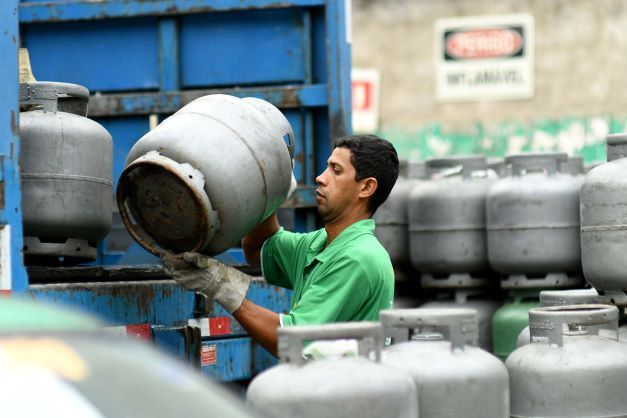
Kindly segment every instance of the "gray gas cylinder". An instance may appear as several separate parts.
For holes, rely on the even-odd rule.
[[[24,242],[24,252],[27,262],[44,260],[85,261],[96,260],[98,241],[107,234],[111,225],[112,203],[112,139],[109,133],[98,123],[86,117],[89,93],[85,87],[74,84],[51,82],[20,83],[20,107],[30,110],[20,112],[19,130],[21,141],[21,146],[19,159],[22,194],[22,207]]]
[[[608,417],[624,417],[627,413],[627,398],[624,393],[627,386],[627,345],[617,341],[618,323],[618,311],[615,306],[601,305],[569,305],[534,308],[529,313],[531,343],[515,350],[505,362],[510,374],[511,417],[560,417],[569,418]]]
[[[607,136],[607,163],[597,166],[587,174],[581,190],[581,240],[583,273],[588,283],[597,290],[627,292],[627,228],[627,212],[625,208],[627,204],[627,158],[627,134],[616,134]]]
[[[481,348],[488,351],[492,351],[492,318],[495,313],[503,303],[493,299],[482,289],[455,289],[452,296],[445,299],[433,300],[425,303],[420,306],[423,309],[439,309],[462,308],[472,309],[477,312],[478,328],[478,343]]]
[[[401,165],[398,179],[385,202],[379,207],[373,217],[376,223],[375,234],[379,241],[387,251],[395,269],[406,269],[409,264],[408,239],[407,203],[410,191],[422,180],[426,179],[426,169],[424,169],[424,162],[416,161],[411,162],[404,160]],[[422,164],[423,169],[419,168]]]
[[[570,174],[574,176],[581,176],[585,175],[585,171],[584,164],[582,156],[569,156],[567,160],[561,164],[560,168],[560,172],[567,174]]]
[[[278,329],[279,365],[266,370],[253,379],[248,388],[246,398],[249,405],[263,417],[268,418],[378,418],[382,417],[397,418],[414,418],[418,416],[416,391],[413,381],[408,374],[380,364],[384,336],[381,324],[373,322],[353,322],[306,326],[283,327]],[[358,356],[307,360],[303,356],[304,341],[351,339],[357,340]]]
[[[227,95],[215,94],[199,98],[186,105],[140,139],[129,152],[117,189],[117,199],[121,217],[133,238],[148,251],[159,253],[159,246],[176,252],[193,251],[213,255],[223,252],[238,243],[241,238],[275,211],[287,195],[290,185],[294,144],[294,137],[291,126],[283,114],[268,102],[255,98],[242,99]]]
[[[408,217],[410,236],[410,259],[414,268],[423,273],[422,282],[424,287],[452,287],[485,285],[489,282],[486,278],[490,270],[487,260],[487,251],[485,227],[485,198],[489,187],[493,180],[488,178],[486,160],[484,156],[468,156],[466,157],[436,158],[427,161],[427,168],[433,180],[417,185],[410,193],[408,205]]]
[[[567,158],[565,153],[531,153],[508,156],[506,160],[511,167],[512,175],[493,184],[487,195],[487,228],[489,261],[493,268],[504,276],[502,287],[507,289],[527,287],[538,288],[574,286],[581,281],[580,272],[581,268],[579,234],[579,202],[580,180],[573,175],[559,173],[560,165]]]
[[[539,297],[540,303],[540,307],[554,306],[597,304],[611,304],[611,300],[608,296],[601,295],[594,289],[570,289],[568,290],[549,290],[541,291]],[[530,331],[528,325],[518,336],[517,347],[530,343]],[[619,338],[620,341],[627,341],[624,337],[627,332],[627,326],[620,327]]]
[[[487,159],[487,165],[489,172],[489,174],[497,178],[504,177],[508,175],[508,167],[503,157],[491,157]]]
[[[426,309],[390,310],[381,312],[380,318],[386,330],[386,335],[392,338],[394,344],[383,352],[383,364],[408,372],[413,376],[418,392],[419,414],[420,418],[484,418],[509,417],[509,382],[507,370],[501,361],[487,352],[477,347],[477,317],[475,311],[461,308],[455,309]]]

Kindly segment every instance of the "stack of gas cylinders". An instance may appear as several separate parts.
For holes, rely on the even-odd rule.
[[[484,156],[464,156],[430,159],[425,162],[425,178],[397,189],[383,206],[397,207],[405,204],[407,228],[407,252],[412,279],[422,284],[413,306],[406,303],[399,307],[413,307],[423,302],[422,307],[426,308],[462,306],[474,309],[479,313],[479,345],[504,359],[515,349],[518,335],[527,324],[529,308],[539,306],[539,295],[542,290],[575,288],[584,286],[581,263],[579,196],[584,177],[583,163],[580,157],[568,157],[563,153],[527,153],[507,156],[504,160],[488,162]],[[386,249],[399,240],[400,231],[392,235],[386,227],[380,229],[377,222],[377,233]]]
[[[380,322],[363,322],[287,327],[278,329],[279,365],[265,371],[253,379],[247,390],[247,403],[259,416],[267,418],[320,418],[331,417],[354,418],[416,418],[593,417],[620,417],[627,413],[627,398],[623,395],[627,384],[627,344],[618,340],[619,309],[611,304],[590,303],[578,305],[557,305],[537,307],[530,310],[528,339],[503,362],[497,357],[479,347],[478,316],[475,310],[461,307],[404,309],[381,311]],[[319,344],[331,341],[331,345]]]
[[[420,283],[419,294],[395,298],[395,310],[381,312],[384,335],[392,343],[379,354],[365,356],[377,364],[406,372],[413,378],[419,416],[436,417],[463,416],[572,417],[627,416],[627,320],[627,134],[620,134],[607,137],[607,161],[585,173],[582,159],[557,152],[515,154],[491,165],[483,156],[461,156],[426,160],[420,177],[410,178],[406,172],[376,217],[378,238],[390,253],[399,282],[412,281]],[[259,384],[254,381],[249,392],[250,405],[260,405]],[[338,416],[364,416],[366,402],[357,402],[355,415],[330,414]],[[281,364],[285,371],[296,370],[296,366]],[[297,367],[311,367],[304,359]],[[304,392],[309,396],[319,395],[319,391]],[[467,364],[460,355],[473,359]],[[396,412],[385,416],[405,416]],[[297,404],[308,404],[300,397]],[[478,398],[482,405],[472,404]]]

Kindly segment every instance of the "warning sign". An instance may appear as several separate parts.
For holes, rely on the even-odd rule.
[[[373,68],[366,69],[362,68],[353,68],[351,72],[352,88],[352,124],[353,130],[357,133],[370,133],[374,132],[378,129],[379,113],[380,71]]]
[[[533,63],[534,59],[534,31],[533,17],[529,15],[509,15],[502,16],[443,19],[436,21],[436,44],[437,100],[442,101],[504,100],[532,98],[534,93]]]
[[[212,344],[208,345],[203,345],[201,348],[201,366],[215,365],[217,362],[217,355],[216,344]]]

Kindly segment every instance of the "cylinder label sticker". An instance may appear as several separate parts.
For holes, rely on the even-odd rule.
[[[201,366],[215,365],[217,362],[217,355],[216,344],[212,344],[201,347]]]

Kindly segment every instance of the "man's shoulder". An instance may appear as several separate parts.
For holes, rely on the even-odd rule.
[[[363,234],[356,238],[346,245],[337,255],[338,259],[342,258],[351,260],[362,267],[365,271],[374,271],[381,267],[387,267],[391,266],[391,261],[388,253],[373,234]]]
[[[289,231],[281,227],[275,234],[269,237],[267,241],[297,241],[310,242],[318,238],[321,234],[325,233],[325,229],[321,229],[309,232],[302,233]]]
[[[387,252],[383,246],[376,237],[373,233],[365,233],[360,235],[350,242],[347,246],[350,250],[351,253],[360,255],[365,256],[380,256],[389,257]]]

